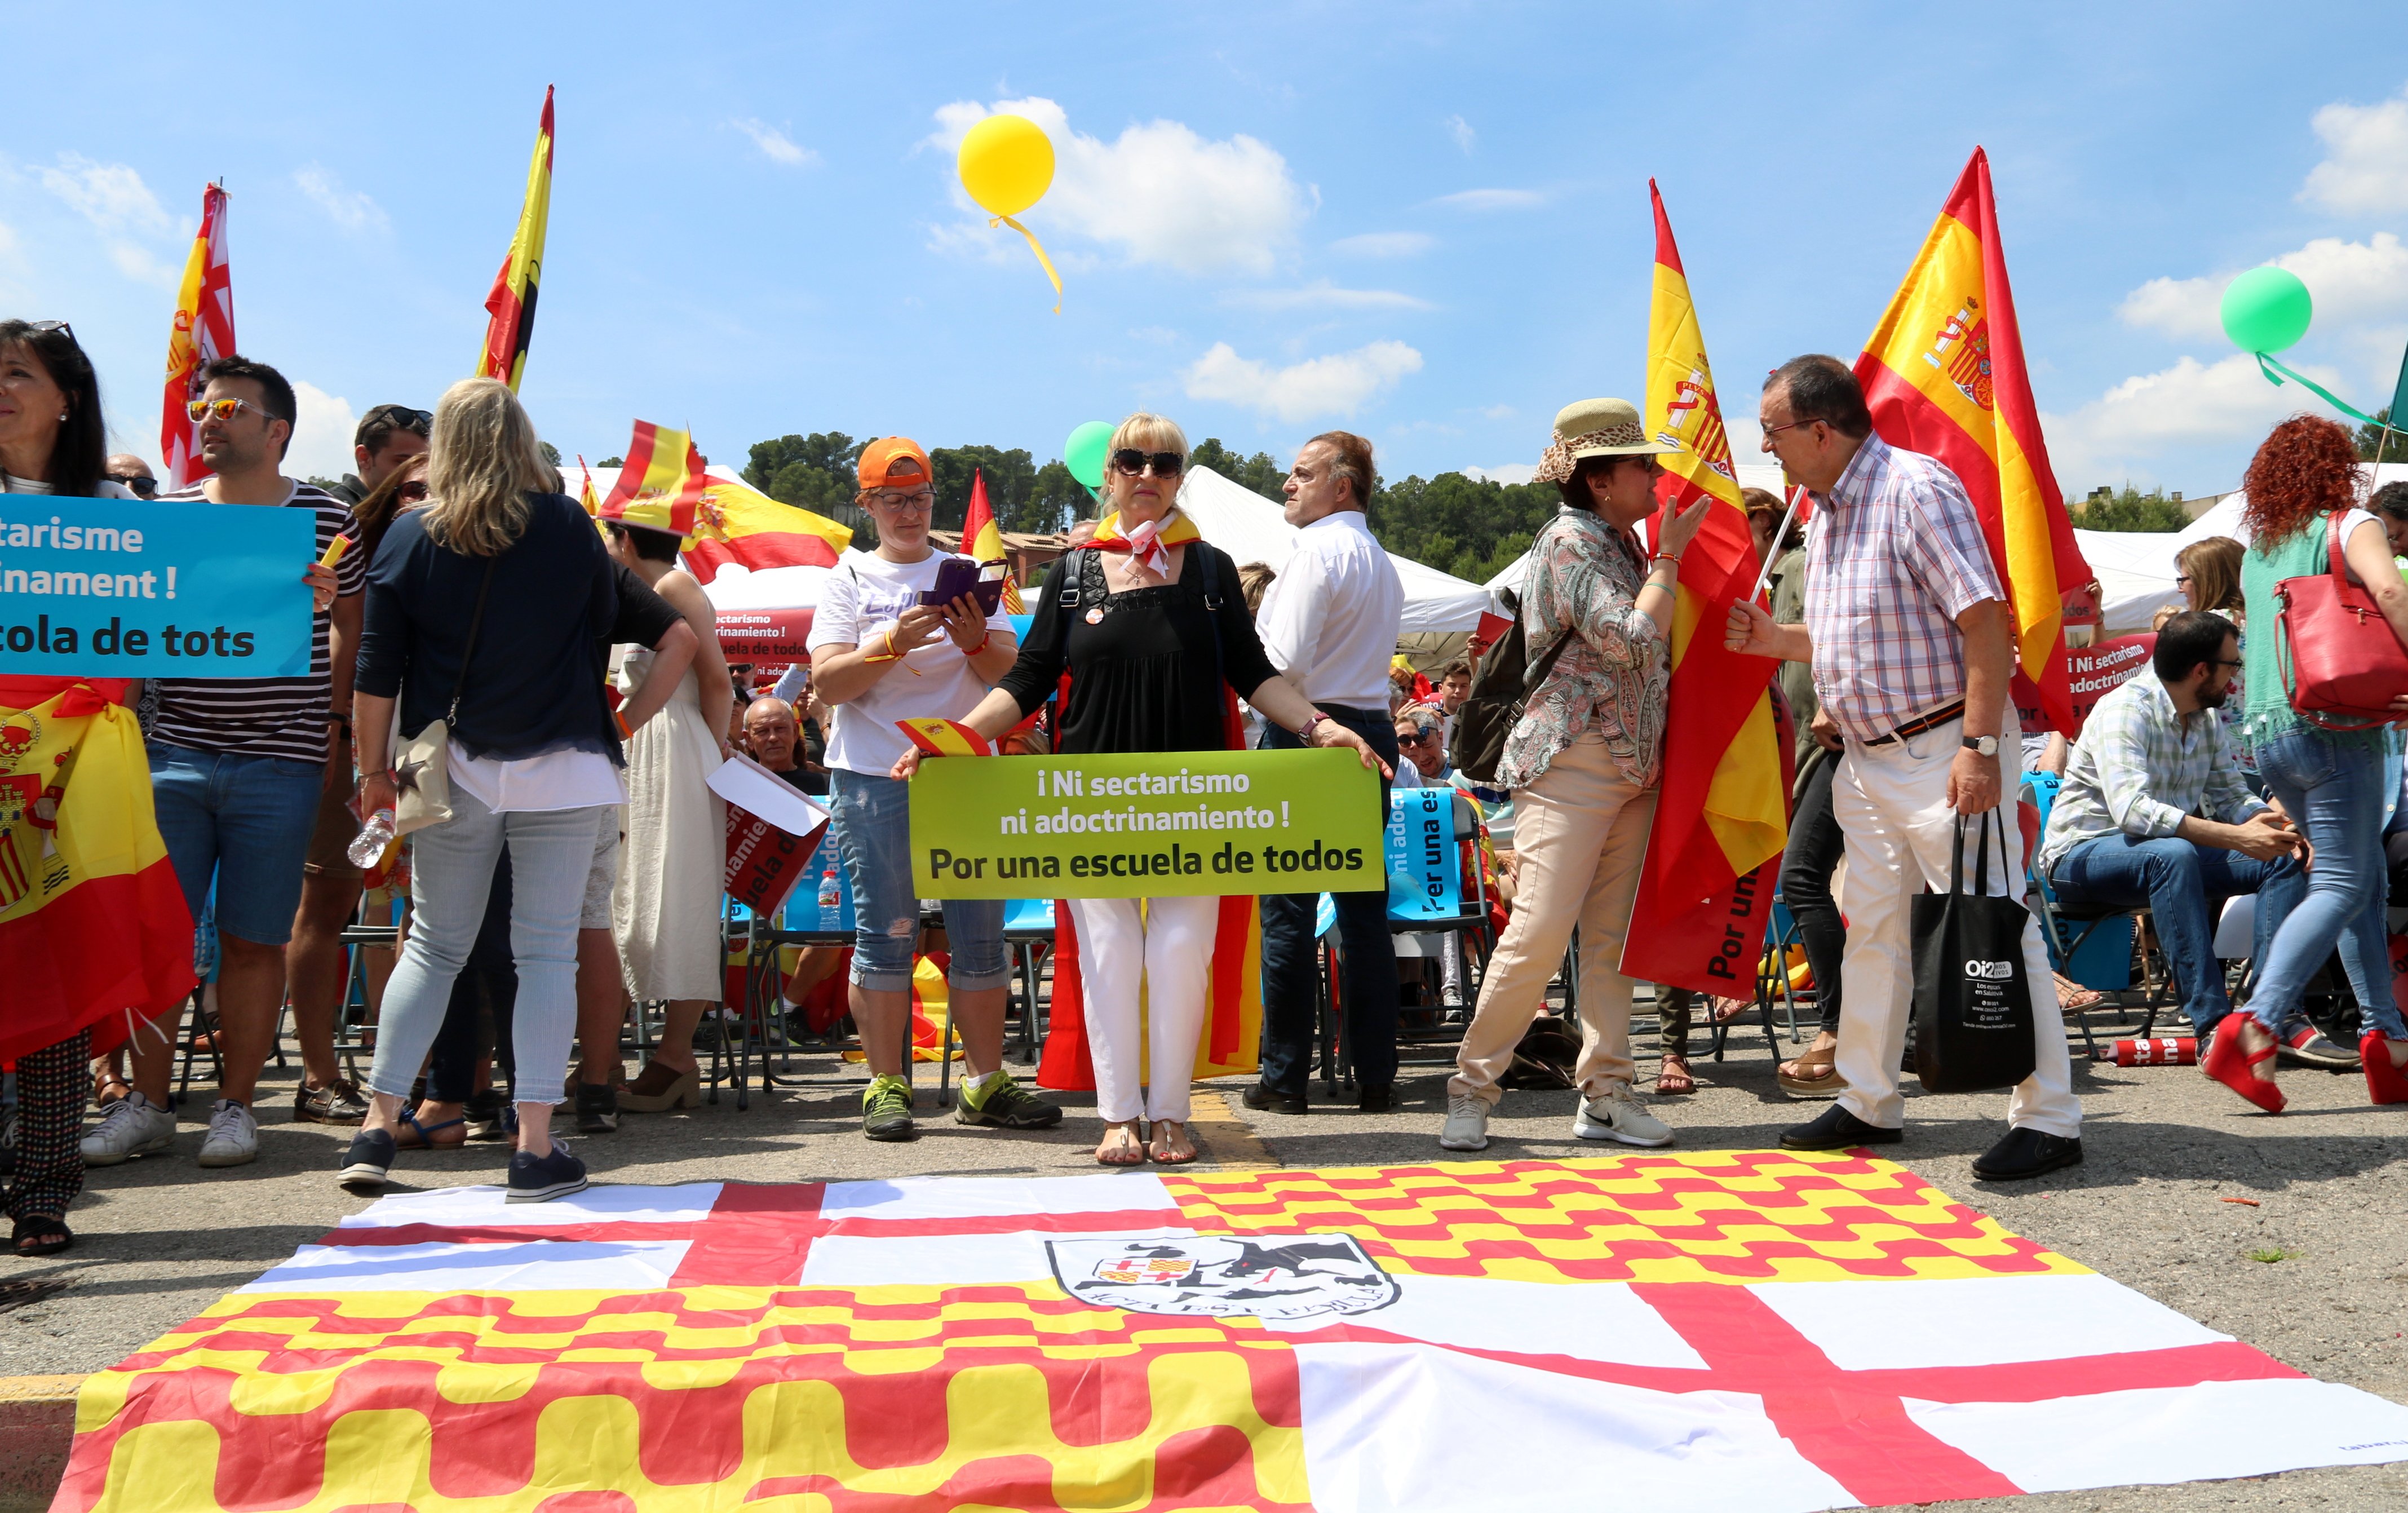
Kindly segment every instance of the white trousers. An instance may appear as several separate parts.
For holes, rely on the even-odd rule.
[[[1834,1065],[1845,1086],[1839,1102],[1854,1116],[1879,1128],[1899,1129],[1905,1122],[1899,1074],[1912,1006],[1911,899],[1921,891],[1948,889],[1956,814],[1945,799],[1949,773],[1964,734],[1960,719],[1904,741],[1875,746],[1850,741],[1831,788],[1835,816],[1843,832],[1848,878],[1846,950],[1842,966],[1843,1008]],[[2038,1040],[2036,1071],[2014,1090],[2009,1110],[2010,1125],[2072,1139],[2080,1134],[2080,1105],[2071,1089],[2071,1066],[2048,956],[2036,915],[2024,930],[2024,956]],[[2022,837],[2010,787],[2003,796],[2004,855],[1996,844],[1988,889],[2025,897]],[[2010,709],[2000,739],[2002,753],[2015,750],[2017,733]],[[1976,836],[1969,824],[1966,850],[1969,870],[1976,854]]]
[[[1084,1020],[1096,1074],[1098,1115],[1109,1123],[1143,1117],[1185,1122],[1189,1117],[1190,1088],[1208,997],[1211,958],[1217,928],[1218,897],[1068,900],[1078,934],[1079,966],[1084,1001]],[[1145,984],[1147,1043],[1140,1046],[1140,982]]]

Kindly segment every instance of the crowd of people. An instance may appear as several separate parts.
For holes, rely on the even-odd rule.
[[[1393,787],[1451,786],[1475,814],[1510,914],[1478,976],[1452,939],[1416,987],[1461,1023],[1439,1146],[1474,1152],[1578,930],[1576,1138],[1648,1147],[1670,1144],[1695,1018],[1730,1019],[1745,1002],[1661,991],[1656,1099],[1641,1095],[1622,952],[1662,779],[1671,641],[1683,563],[1713,502],[1658,514],[1661,443],[1625,399],[1585,399],[1561,411],[1535,475],[1563,498],[1532,544],[1517,606],[1530,672],[1493,774],[1461,771],[1455,728],[1476,688],[1469,659],[1444,662],[1434,684],[1398,655],[1404,588],[1366,516],[1377,473],[1369,441],[1335,430],[1304,444],[1283,486],[1297,547],[1281,569],[1232,561],[1178,506],[1189,444],[1168,417],[1134,413],[1111,435],[1100,518],[1082,524],[1041,584],[1025,641],[974,594],[925,603],[950,556],[930,541],[936,470],[917,442],[890,435],[860,453],[857,494],[877,538],[828,574],[802,663],[777,679],[729,666],[675,535],[580,508],[508,386],[464,380],[428,410],[380,404],[358,424],[354,473],[325,488],[284,475],[296,400],[273,367],[236,355],[210,363],[192,409],[206,478],[165,494],[139,458],[109,455],[93,367],[63,323],[0,322],[0,479],[8,492],[306,510],[313,526],[309,671],[246,680],[154,679],[123,691],[149,744],[149,798],[186,905],[217,943],[208,1030],[221,1074],[196,1160],[227,1168],[257,1158],[256,1091],[290,1005],[301,1066],[292,1119],[357,1127],[337,1178],[351,1192],[382,1191],[409,1150],[509,1142],[508,1198],[537,1203],[582,1189],[585,1164],[552,1130],[560,1104],[586,1134],[699,1100],[698,1034],[723,1001],[723,806],[707,781],[735,745],[825,805],[857,920],[843,995],[867,1071],[860,1130],[876,1142],[913,1138],[911,987],[925,926],[910,869],[908,785],[925,758],[897,721],[953,719],[1006,748],[1072,754],[1340,748],[1376,773],[1380,825]],[[2363,493],[2348,432],[2304,415],[2274,428],[2247,476],[2249,540],[2195,543],[2180,564],[2189,607],[2160,624],[2151,670],[2103,699],[2076,741],[2030,743],[2051,806],[2035,869],[2066,906],[2148,909],[2211,1077],[2277,1111],[2276,1059],[2360,1066],[2375,1102],[2408,1102],[2408,1046],[2385,950],[2389,837],[2408,838],[2387,719],[2342,725],[2294,709],[2278,644],[2279,584],[2332,566],[2408,647],[2408,486]],[[1797,778],[1781,884],[1817,989],[1818,1032],[1776,1072],[1784,1090],[1830,1106],[1777,1136],[1791,1150],[1899,1144],[1912,989],[1910,898],[1950,884],[1952,838],[2024,785],[2009,603],[1963,484],[1941,463],[1885,441],[1846,365],[1806,355],[1773,371],[1760,398],[1765,447],[1813,497],[1813,529],[1784,533],[1783,501],[1751,490],[1744,502],[1770,592],[1704,631],[1757,658],[1797,731]],[[1193,1162],[1190,1088],[1220,929],[1212,898],[1069,899],[1104,1165]],[[178,1026],[162,1021],[95,1064],[89,1031],[19,1059],[9,1213],[20,1255],[64,1249],[84,1169],[170,1151]],[[948,900],[941,910],[949,1008],[963,1057],[954,1119],[1007,1131],[1052,1129],[1065,1115],[1004,1066],[1009,968],[999,900]],[[1262,1045],[1249,1108],[1305,1114],[1324,1000],[1318,893],[1261,899]],[[1360,1111],[1394,1107],[1403,989],[1385,887],[1334,896],[1340,1038]],[[1977,1174],[2028,1179],[2081,1160],[2081,1121],[2049,947],[2036,917],[2021,942],[2038,1054]],[[337,1034],[352,979],[343,930],[408,899],[398,948],[361,947],[376,1015],[365,1088],[342,1077]],[[2254,987],[2238,1013],[2212,941],[2227,900],[2257,894]],[[2361,1011],[2354,1057],[2304,1006],[2334,947]],[[622,1037],[637,1005],[662,1006],[649,1059],[628,1078]],[[2010,823],[1986,886],[2025,896],[2019,829]],[[403,833],[368,867],[349,855],[366,819],[386,813]]]

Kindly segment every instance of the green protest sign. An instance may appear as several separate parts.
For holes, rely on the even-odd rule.
[[[1275,894],[1377,889],[1386,883],[1377,777],[1349,750],[927,758],[910,785],[912,874],[918,896],[928,898],[1084,898]]]

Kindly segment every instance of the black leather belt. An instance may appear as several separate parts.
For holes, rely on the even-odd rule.
[[[1962,699],[1902,725],[1888,734],[1866,742],[1870,747],[1896,742],[1924,733],[1962,717],[1966,710]]]

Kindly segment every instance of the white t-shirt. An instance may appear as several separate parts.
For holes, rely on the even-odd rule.
[[[962,719],[984,696],[990,687],[972,671],[968,657],[948,635],[942,634],[909,654],[899,667],[888,663],[884,676],[866,693],[835,707],[824,763],[831,768],[884,777],[911,744],[895,722],[909,718]],[[921,562],[900,565],[874,553],[846,552],[838,568],[824,579],[806,649],[814,652],[824,644],[866,647],[897,624],[903,612],[918,603],[918,595],[933,588],[945,554],[932,548]],[[986,621],[989,631],[1010,637],[1011,622],[1000,606]]]

